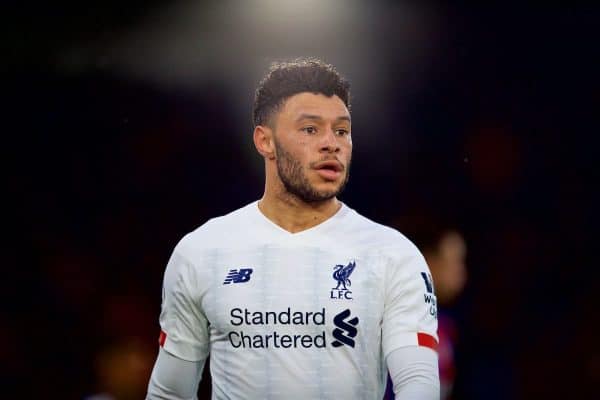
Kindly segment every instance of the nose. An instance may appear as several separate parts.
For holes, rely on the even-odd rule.
[[[320,151],[325,152],[332,153],[339,152],[340,148],[336,135],[333,129],[329,128],[325,132],[323,136]]]

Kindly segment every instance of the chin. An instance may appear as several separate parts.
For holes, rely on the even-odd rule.
[[[325,196],[330,194],[334,196],[340,191],[340,184],[334,183],[336,184],[321,185],[317,185],[313,187],[314,192],[318,193],[321,195]]]
[[[337,187],[336,190],[316,190],[315,192],[319,194],[319,197],[323,199],[324,200],[328,200],[335,197],[339,194],[339,191]]]

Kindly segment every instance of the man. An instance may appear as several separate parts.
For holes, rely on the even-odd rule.
[[[209,355],[214,399],[379,399],[383,394],[388,368],[399,399],[439,399],[436,318],[423,296],[433,294],[432,280],[424,259],[414,245],[398,232],[364,218],[336,198],[348,180],[352,149],[349,86],[332,67],[317,60],[300,60],[290,63],[274,64],[256,91],[254,110],[254,145],[265,161],[266,183],[263,198],[227,215],[209,221],[179,241],[165,270],[159,354],[148,387],[148,399],[194,399],[205,360]]]

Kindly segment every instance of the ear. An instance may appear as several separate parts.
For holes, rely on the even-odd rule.
[[[258,152],[265,158],[271,160],[275,160],[275,149],[272,129],[267,126],[259,125],[254,128],[253,138],[255,146]]]

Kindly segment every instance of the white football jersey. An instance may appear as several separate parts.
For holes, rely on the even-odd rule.
[[[264,216],[258,207],[257,201],[224,216],[212,219],[182,239],[177,245],[167,266],[164,279],[160,343],[166,351],[184,360],[204,362],[209,353],[214,399],[381,399],[384,392],[387,373],[385,357],[396,348],[419,345],[435,348],[437,341],[437,314],[432,279],[423,256],[409,240],[397,231],[369,220],[345,205],[333,216],[315,227],[296,233],[287,232]]]

